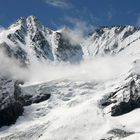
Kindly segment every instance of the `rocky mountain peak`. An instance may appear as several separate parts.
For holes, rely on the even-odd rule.
[[[30,29],[34,31],[34,32],[43,28],[43,26],[36,17],[31,15],[32,16],[27,17],[26,20],[26,24],[29,30]]]
[[[32,16],[24,17],[20,17],[16,22],[11,25],[8,29],[18,28],[22,28],[20,27],[27,29],[28,30],[32,30],[36,31],[42,29],[43,27],[43,26],[38,19],[39,18],[34,17],[36,16],[30,15]]]
[[[124,25],[122,26],[110,26],[112,27],[105,26],[98,28],[91,34],[90,35],[89,40],[88,38],[88,43],[85,44],[85,45],[88,49],[87,53],[89,53],[85,55],[97,56],[96,55],[100,56],[109,55],[115,55],[117,54],[132,44],[136,41],[139,40],[140,35],[139,33],[139,29],[133,26],[129,25]]]
[[[26,26],[26,18],[25,17],[21,17],[18,19],[10,26],[9,27],[8,29],[10,29],[21,26]]]
[[[12,44],[16,45],[16,50],[22,50],[25,52],[22,54],[26,54],[25,58],[30,61],[30,56],[32,59],[32,56],[38,59],[43,59],[53,61],[69,61],[73,62],[78,60],[78,62],[81,61],[84,56],[89,57],[109,55],[115,55],[117,54],[132,44],[139,39],[140,35],[139,33],[139,29],[135,27],[130,25],[116,26],[103,26],[97,29],[88,37],[81,43],[80,43],[74,35],[69,28],[65,27],[59,30],[55,31],[54,31],[42,25],[39,20],[34,16],[33,15],[26,17],[21,17],[5,31],[5,37],[1,36],[0,35],[1,45],[4,41],[5,42],[18,57],[20,54],[16,54],[17,51],[13,50],[12,45]],[[74,60],[75,58],[76,56],[76,60]],[[137,35],[132,35],[135,34]]]
[[[128,25],[115,25],[113,26],[102,26],[96,29],[91,35],[98,34],[99,36],[107,32],[111,31],[115,33],[116,34],[118,34],[125,30],[126,31],[130,31],[128,32],[135,33],[133,32],[140,30],[134,26]]]

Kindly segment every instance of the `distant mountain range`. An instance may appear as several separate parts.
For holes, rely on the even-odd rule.
[[[89,36],[84,38],[81,42],[71,43],[70,36],[66,36],[71,32],[69,29],[65,28],[55,31],[52,30],[42,25],[37,18],[33,16],[30,16],[26,18],[19,18],[16,22],[6,29],[0,33],[0,47],[9,57],[13,57],[24,63],[29,63],[35,59],[43,61],[46,60],[50,62],[60,62],[65,61],[63,62],[78,63],[86,57],[102,56],[109,55],[115,55],[125,50],[123,49],[130,47],[139,42],[140,36],[140,30],[135,27],[131,26],[124,26],[102,27],[97,29]]]

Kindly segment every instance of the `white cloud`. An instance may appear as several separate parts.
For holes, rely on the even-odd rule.
[[[25,68],[19,66],[21,65],[17,61],[17,60],[7,57],[3,52],[4,51],[0,51],[0,75],[10,76],[12,78],[25,80],[26,84],[32,84],[45,82],[53,80],[62,79],[67,79],[71,78],[77,80],[75,79],[86,80],[104,80],[112,78],[115,78],[126,72],[129,68],[131,61],[124,57],[107,57],[88,59],[83,61],[79,64],[78,65],[66,64],[49,64],[46,62],[35,61],[31,63],[32,64]]]
[[[90,32],[91,30],[92,32],[95,28],[96,27],[92,25],[86,21],[76,18],[66,17],[66,20],[73,24],[74,25],[73,29],[78,31],[82,33],[83,35]]]
[[[16,59],[7,57],[7,54],[6,56],[3,49],[0,49],[0,75],[2,75],[7,76],[11,78],[18,79],[27,80],[28,78],[28,73],[27,69],[21,68],[19,63]]]
[[[69,1],[68,3],[68,0],[46,0],[46,3],[52,6],[65,9],[68,9],[72,7],[72,5]]]
[[[5,28],[0,25],[0,32],[2,32]]]
[[[74,45],[79,44],[83,42],[87,36],[87,34],[88,34],[94,31],[95,28],[96,27],[87,22],[79,19],[77,18],[69,17],[65,17],[65,20],[71,24],[72,24],[72,27],[70,28],[64,28],[63,32],[61,33],[63,33],[65,38],[69,40],[72,45]]]

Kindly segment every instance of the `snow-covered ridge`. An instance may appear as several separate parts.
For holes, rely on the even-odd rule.
[[[77,63],[86,58],[97,56],[114,55],[118,54],[126,48],[130,48],[133,44],[139,42],[140,38],[140,31],[136,27],[128,25],[126,26],[122,26],[102,27],[97,29],[88,37],[83,38],[82,42],[76,42],[75,44],[76,39],[75,38],[69,29],[65,28],[54,31],[42,25],[37,18],[33,16],[30,16],[26,18],[20,18],[13,24],[5,30],[0,33],[0,48],[4,49],[9,56],[14,57],[25,63],[29,63],[36,60],[46,61],[53,62],[64,62]]]
[[[118,78],[113,80],[97,81],[88,81],[76,80],[64,79],[56,80],[41,84],[26,87],[22,87],[21,91],[22,95],[37,95],[42,95],[50,93],[51,95],[49,99],[39,103],[35,103],[30,106],[24,107],[24,111],[23,115],[19,118],[15,124],[5,128],[4,127],[0,129],[0,138],[4,140],[16,140],[21,139],[26,140],[30,139],[41,140],[53,140],[55,139],[60,140],[64,140],[68,139],[73,140],[77,139],[80,140],[93,140],[91,139],[100,140],[109,140],[107,139],[116,140],[130,140],[132,139],[137,140],[136,138],[140,136],[139,132],[139,119],[134,115],[140,115],[140,109],[134,110],[132,112],[116,117],[112,117],[110,114],[112,109],[110,108],[120,104],[123,94],[120,92],[124,91],[124,101],[127,105],[129,98],[129,93],[130,79],[135,80],[135,84],[133,85],[132,90],[133,94],[135,94],[135,89],[139,90],[139,78],[135,79],[129,75],[131,72],[130,73]],[[111,100],[109,106],[102,108],[101,103],[105,96],[105,95],[115,92],[114,97],[110,96],[109,101]],[[135,95],[134,98],[132,96],[132,101],[135,101]],[[121,91],[117,93],[116,90]],[[136,100],[137,98],[140,96],[136,96]],[[135,126],[136,122],[138,125]],[[128,105],[124,107],[129,107]],[[135,69],[135,65],[133,68]],[[28,102],[28,98],[26,98]]]
[[[88,56],[98,56],[113,55],[117,54],[121,51],[122,51],[127,47],[128,47],[132,44],[140,39],[140,30],[133,26],[127,25],[129,26],[118,26],[106,27],[102,27],[98,29],[96,29],[93,33],[87,40],[84,45],[85,47],[85,55]]]
[[[2,46],[7,53],[10,49],[10,52],[11,56],[18,58],[25,63],[34,61],[35,60],[39,60],[44,61],[44,60],[57,62],[58,61],[64,61],[73,62],[74,64],[74,60],[80,61],[82,58],[82,49],[80,45],[81,44],[72,45],[68,39],[64,38],[63,33],[62,35],[63,30],[55,31],[52,30],[42,25],[37,18],[33,16],[30,16],[26,18],[21,18],[19,19],[7,29],[0,33],[0,46]],[[22,55],[23,54],[22,58],[19,57],[21,51]],[[4,43],[7,47],[3,47]]]

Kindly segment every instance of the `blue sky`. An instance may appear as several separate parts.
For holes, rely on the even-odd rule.
[[[20,17],[25,16],[34,15],[39,18],[40,21],[45,25],[53,29],[59,28],[59,27],[64,25],[69,26],[75,26],[76,23],[84,23],[88,26],[94,25],[92,26],[96,27],[101,26],[106,25],[104,26],[117,25],[124,25],[128,24],[140,26],[140,0],[0,0],[0,25],[4,27],[6,27],[12,23],[17,19]]]

